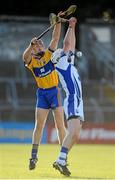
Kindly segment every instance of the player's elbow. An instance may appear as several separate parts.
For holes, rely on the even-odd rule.
[[[23,61],[26,61],[27,58],[25,53],[23,53],[22,58]]]
[[[27,53],[23,53],[22,57],[23,61],[27,64],[29,63],[31,58],[29,57]]]

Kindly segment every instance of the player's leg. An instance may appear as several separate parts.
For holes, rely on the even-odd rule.
[[[59,144],[60,142],[61,146],[64,139],[66,134],[66,130],[64,122],[64,114],[63,107],[61,106],[59,107],[57,107],[54,111],[54,117],[55,125],[57,132],[59,140]]]
[[[82,127],[82,123],[80,119],[79,120],[79,116],[78,118],[72,118],[68,120],[67,124],[68,128],[67,130],[67,134],[62,145],[64,147],[67,149],[67,154],[65,151],[64,163],[66,163],[67,155],[73,145],[73,144],[77,143],[79,139],[80,133]],[[62,163],[61,160],[60,162]]]
[[[38,147],[39,147],[42,135],[44,126],[48,115],[49,110],[46,109],[36,108],[35,115],[35,126],[33,131],[32,142],[32,148],[30,161],[29,165],[29,169],[31,170],[35,168],[38,157]]]
[[[45,92],[43,91],[44,90],[38,89],[36,94],[37,96],[36,108],[35,113],[35,126],[33,131],[32,142],[31,158],[30,159],[29,169],[31,170],[35,168],[37,160],[38,148],[39,145],[41,140],[43,130],[49,110],[49,105],[47,103],[45,96]]]
[[[50,91],[50,94],[48,91],[48,95],[47,99],[50,103],[50,107],[52,108],[53,112],[54,119],[55,125],[56,128],[59,141],[59,144],[61,144],[61,146],[66,133],[66,130],[64,122],[64,111],[62,105],[62,101],[61,97],[60,88],[56,87],[54,88]]]
[[[67,134],[63,142],[59,156],[56,162],[54,162],[53,167],[58,170],[63,174],[66,176],[70,176],[71,173],[70,172],[68,168],[67,167],[67,156],[69,151],[73,145],[74,144],[77,142],[78,142],[81,128],[82,127],[81,120],[80,122],[79,118],[71,118],[67,123],[68,129]]]
[[[68,119],[67,124],[68,127],[66,136],[63,142],[58,158],[54,164],[53,164],[55,168],[59,170],[59,171],[65,175],[68,175],[70,173],[67,167],[67,159],[68,153],[73,145],[74,144],[79,141],[80,131],[82,127],[81,119],[82,121],[83,119],[83,106],[82,99],[78,108],[77,105],[78,104],[77,97],[78,96],[72,95],[66,98],[64,102],[64,110],[66,115],[66,119]],[[64,172],[61,171],[63,170]],[[75,108],[77,107],[77,109]]]
[[[65,98],[64,103],[64,110],[66,115],[67,123],[67,132],[66,136],[62,145],[62,147],[61,151],[63,155],[63,159],[62,161],[60,160],[60,164],[61,162],[65,164],[66,162],[67,155],[74,143],[78,142],[80,133],[82,127],[82,123],[80,123],[84,120],[83,107],[83,102],[82,98],[78,98],[78,94],[72,94],[70,95],[69,95]],[[60,156],[62,156],[60,153],[58,160],[61,159]],[[79,90],[80,88],[80,83],[79,85]],[[64,146],[64,151],[63,149]]]

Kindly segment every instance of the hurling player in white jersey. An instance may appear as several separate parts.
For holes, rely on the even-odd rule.
[[[74,144],[79,141],[80,132],[82,127],[82,123],[84,120],[83,103],[82,94],[82,90],[80,78],[77,70],[74,65],[75,51],[76,38],[75,35],[75,27],[77,22],[77,18],[72,17],[69,21],[69,25],[64,39],[63,45],[63,49],[58,49],[53,53],[52,58],[52,62],[56,63],[56,67],[62,87],[64,90],[66,94],[66,96],[64,100],[64,109],[67,121],[67,131],[66,136],[62,144],[62,145],[59,156],[55,162],[53,163],[53,167],[58,170],[63,174],[66,176],[70,176],[71,173],[67,167],[67,157],[68,153]]]

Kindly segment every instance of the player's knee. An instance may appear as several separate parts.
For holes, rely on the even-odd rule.
[[[44,124],[40,123],[36,123],[35,128],[34,127],[35,131],[39,131],[43,129],[44,128]]]
[[[65,130],[65,129],[64,125],[60,124],[57,124],[57,128],[59,131],[64,130]]]
[[[79,137],[79,132],[75,130],[72,131],[68,133],[70,134],[70,135],[73,142],[74,142],[78,141]]]
[[[79,137],[79,134],[78,133],[74,133],[72,138],[75,142],[78,141]]]

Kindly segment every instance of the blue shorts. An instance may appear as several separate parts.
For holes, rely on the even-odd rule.
[[[52,87],[54,88],[44,89],[38,89],[37,92],[37,100],[36,107],[39,108],[48,109],[52,108],[50,109],[55,109],[57,107],[61,106],[61,98],[60,91],[58,87]]]

